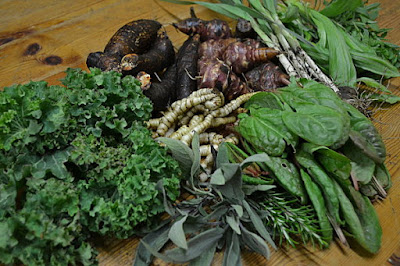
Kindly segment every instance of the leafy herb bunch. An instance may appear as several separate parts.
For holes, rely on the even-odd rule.
[[[49,86],[43,81],[5,88],[0,94],[0,233],[0,261],[7,264],[16,263],[42,265],[95,264],[95,253],[88,240],[92,233],[125,238],[137,232],[140,226],[150,226],[157,220],[155,216],[163,211],[162,197],[157,189],[157,183],[162,182],[168,197],[173,200],[179,195],[179,165],[151,137],[150,133],[142,123],[150,117],[152,109],[151,101],[143,95],[136,79],[113,72],[102,72],[98,69],[91,69],[90,73],[77,69],[68,69],[62,82],[64,86]]]

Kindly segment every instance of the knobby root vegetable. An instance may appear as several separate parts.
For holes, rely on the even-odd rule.
[[[136,78],[140,81],[142,90],[146,90],[150,88],[151,84],[151,75],[143,71],[140,71],[136,76]]]
[[[191,18],[186,19],[177,23],[172,24],[175,28],[184,33],[189,35],[198,34],[200,35],[201,41],[204,41],[212,39],[221,39],[230,38],[232,35],[230,28],[227,22],[222,20],[216,19],[209,21],[205,21],[200,19],[195,16],[193,9],[191,9]]]
[[[157,83],[153,82],[151,85],[146,88],[142,88],[144,95],[148,97],[152,101],[153,105],[153,113],[165,110],[171,102],[175,100],[176,71],[176,65],[174,64],[168,68],[164,74],[161,82]],[[144,78],[147,76],[143,75],[142,77]]]
[[[197,83],[194,77],[196,77],[197,75],[198,48],[200,43],[200,35],[197,34],[188,38],[181,47],[178,51],[176,62],[177,68],[177,80],[176,97],[178,100],[189,96],[193,91],[197,90]]]
[[[250,21],[240,18],[237,21],[235,35],[235,37],[242,39],[248,38],[252,39],[256,39],[258,35],[256,33],[251,25]]]
[[[234,38],[228,38],[224,39],[217,39],[219,40],[212,39],[201,43],[199,47],[199,56],[200,58],[204,57],[209,59],[214,58],[221,58],[223,53],[228,45],[230,44],[238,41],[238,39]]]
[[[289,76],[282,72],[279,67],[274,64],[270,62],[261,65],[247,72],[245,76],[247,83],[254,91],[270,91],[280,87],[289,85],[290,83]]]
[[[215,98],[215,103],[219,106],[223,105],[223,96],[218,90],[214,89],[203,89],[194,92],[188,97],[177,101],[173,103],[169,109],[164,115],[164,116],[160,118],[160,122],[157,128],[156,133],[160,136],[164,136],[168,129],[177,122],[177,118],[190,109],[194,106],[208,101]]]
[[[125,54],[121,60],[121,67],[125,74],[136,75],[140,71],[144,71],[148,73],[158,72],[163,70],[174,62],[175,58],[175,53],[173,45],[171,41],[165,31],[159,32],[155,41],[151,48],[148,52],[141,54]]]
[[[193,107],[183,115],[180,117],[179,118],[178,125],[184,125],[188,124],[191,119],[196,113],[201,112],[205,113],[205,114],[209,111],[205,106],[204,104],[200,104]]]
[[[211,126],[212,124],[213,119],[217,117],[224,117],[226,116],[238,108],[245,102],[252,97],[255,93],[248,93],[243,95],[242,95],[223,106],[211,112],[204,118],[203,122],[200,123],[195,127],[187,134],[183,136],[182,135],[181,141],[189,145],[193,137],[196,132],[199,134],[203,132]]]
[[[199,74],[200,78],[198,81],[198,87],[201,88],[207,87],[210,88],[216,88],[223,92],[225,98],[229,101],[243,94],[248,93],[252,91],[237,75],[230,70],[229,66],[222,61],[218,59],[211,59],[203,58],[198,62]]]
[[[103,52],[95,52],[89,54],[86,61],[86,64],[88,68],[98,68],[102,70],[103,71],[112,71],[121,72],[120,62],[120,58],[113,55],[107,54]]]
[[[224,52],[222,56],[223,61],[230,66],[235,73],[240,74],[245,72],[251,69],[262,62],[266,62],[280,54],[280,51],[272,48],[265,47],[259,48],[255,48],[242,42],[236,42],[228,45]]]
[[[141,54],[147,51],[152,45],[156,39],[158,30],[161,28],[161,24],[154,20],[139,19],[139,20],[131,21],[123,26],[113,35],[105,47],[104,51],[91,53],[87,56],[86,64],[88,68],[93,67],[99,68],[103,71],[112,71],[123,72],[120,65],[122,57],[127,54]]]
[[[120,58],[127,54],[141,54],[146,52],[152,45],[155,41],[157,37],[157,31],[161,28],[161,24],[154,20],[141,19],[139,20],[131,21],[120,28],[111,38],[104,49],[104,53],[116,56]]]

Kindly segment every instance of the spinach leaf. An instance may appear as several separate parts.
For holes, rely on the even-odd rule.
[[[341,222],[339,211],[339,201],[334,182],[325,172],[322,167],[318,164],[310,154],[302,150],[296,152],[295,158],[299,164],[303,167],[312,178],[316,182],[323,193],[328,209],[329,213],[333,216],[338,224],[342,223]]]
[[[310,177],[305,171],[301,169],[300,171],[303,182],[308,195],[311,202],[317,214],[319,225],[321,229],[321,233],[324,238],[328,243],[332,241],[333,235],[333,231],[327,216],[327,210],[325,205],[325,201],[322,193],[318,185],[313,182]]]
[[[282,118],[284,123],[291,131],[307,141],[318,145],[329,146],[343,141],[347,128],[342,115],[338,112],[331,108],[307,103],[301,103],[296,106],[296,112],[290,112],[286,111],[282,113]]]
[[[239,126],[237,129],[240,134],[257,150],[264,152],[272,156],[278,156],[283,154],[287,144],[289,145],[296,146],[298,140],[297,136],[290,132],[283,122],[281,117],[282,111],[274,109],[263,108],[257,109],[251,108],[251,116],[242,116]]]
[[[351,186],[340,187],[339,184],[335,183],[336,188],[339,198],[340,208],[346,223],[346,226],[352,234],[354,238],[363,248],[369,252],[374,253],[378,252],[381,246],[382,229],[379,223],[379,219],[372,204],[368,198],[363,196]]]
[[[371,159],[363,154],[363,152],[355,145],[350,141],[342,148],[344,154],[351,160],[352,169],[351,172],[354,177],[362,184],[366,184],[370,182],[374,174],[375,168],[375,162]]]
[[[314,155],[317,160],[324,168],[327,172],[336,178],[339,183],[344,182],[350,182],[349,178],[352,170],[351,160],[345,156],[335,151],[324,146],[320,146],[310,143],[305,143],[302,145],[302,149],[307,152]]]

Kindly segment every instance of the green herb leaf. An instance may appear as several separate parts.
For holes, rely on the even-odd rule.
[[[328,17],[334,17],[339,15],[345,12],[353,11],[354,10],[363,4],[362,0],[354,0],[350,1],[346,0],[332,0],[322,11],[321,9],[320,13]]]
[[[244,243],[253,251],[264,256],[267,260],[270,258],[270,250],[268,246],[265,242],[265,240],[258,235],[248,230],[243,226],[241,226],[242,238]]]
[[[275,249],[277,249],[277,248],[260,217],[247,202],[248,201],[244,200],[242,202],[244,208],[248,214],[256,230],[264,239],[266,241]]]
[[[174,223],[173,224],[170,229],[168,235],[169,238],[174,244],[183,249],[188,249],[188,247],[184,230],[183,229],[183,225],[186,220],[188,216],[186,215],[179,220]]]

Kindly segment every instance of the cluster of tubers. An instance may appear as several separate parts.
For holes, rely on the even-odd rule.
[[[214,149],[223,141],[237,143],[238,138],[228,132],[224,135],[209,131],[209,128],[219,127],[236,122],[236,114],[232,114],[257,91],[269,91],[289,84],[288,76],[281,71],[279,67],[272,62],[279,51],[265,46],[262,42],[256,40],[257,36],[247,21],[239,19],[234,35],[227,22],[217,19],[205,21],[197,17],[191,8],[191,17],[173,24],[176,29],[189,36],[175,54],[174,46],[160,23],[154,20],[141,19],[130,22],[119,29],[108,42],[103,52],[90,53],[86,62],[88,67],[96,67],[104,71],[116,71],[126,75],[133,75],[140,81],[143,92],[153,102],[154,110],[153,117],[157,117],[148,122],[149,128],[154,130],[154,137],[163,136],[179,139],[189,145],[194,133],[199,133],[203,144],[209,146],[202,146],[202,152],[205,157],[204,167],[212,162],[211,153],[211,145]]]

